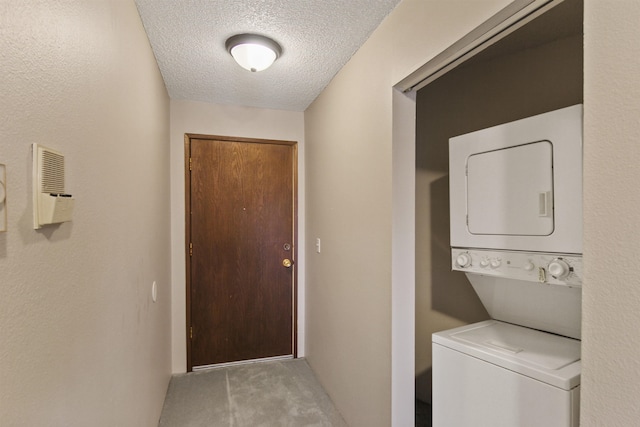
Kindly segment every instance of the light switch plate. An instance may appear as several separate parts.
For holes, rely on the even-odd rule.
[[[0,232],[4,232],[7,231],[7,199],[6,176],[6,167],[4,164],[0,164]]]

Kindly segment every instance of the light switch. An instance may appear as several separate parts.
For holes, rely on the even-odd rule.
[[[322,239],[318,238],[316,240],[316,251],[317,253],[321,253],[321,240]]]
[[[6,188],[6,167],[4,164],[0,164],[0,232],[4,232],[7,231],[7,211]]]

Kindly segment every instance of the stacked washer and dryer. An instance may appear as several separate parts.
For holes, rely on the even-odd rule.
[[[438,427],[571,427],[579,425],[582,252],[582,105],[578,105],[452,138],[449,143],[450,163],[450,192],[452,269],[464,272],[492,319],[433,334],[433,426]]]

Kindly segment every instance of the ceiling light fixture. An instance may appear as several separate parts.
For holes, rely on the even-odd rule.
[[[226,47],[228,51],[240,66],[252,72],[262,71],[272,65],[275,60],[281,55],[281,48],[278,43],[269,38],[263,36],[251,34],[239,34],[229,38],[226,42]]]

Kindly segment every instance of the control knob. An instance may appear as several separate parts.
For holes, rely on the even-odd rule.
[[[560,258],[556,258],[548,264],[547,268],[549,272],[554,278],[559,279],[564,279],[568,277],[571,272],[571,268],[567,262]]]
[[[501,264],[501,260],[499,259],[495,259],[490,262],[490,267],[494,269],[499,268]]]
[[[461,268],[465,268],[470,266],[471,264],[471,256],[467,253],[460,253],[456,258],[456,265]]]

